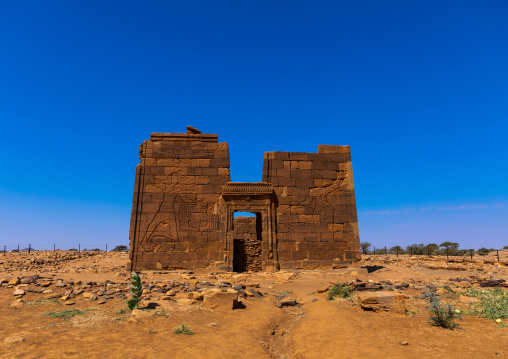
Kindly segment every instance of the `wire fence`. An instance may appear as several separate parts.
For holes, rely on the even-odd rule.
[[[492,256],[492,252],[499,262],[502,257],[499,252],[505,253],[507,248],[501,249],[489,249],[488,252],[471,249],[463,249],[459,250],[446,248],[447,249],[431,250],[428,246],[426,249],[409,247],[405,250],[397,248],[392,248],[388,250],[386,246],[383,248],[379,248],[373,247],[373,251],[362,252],[362,254],[371,255],[394,255],[398,257],[399,255],[420,256],[424,256],[428,257],[433,256],[446,256],[448,260],[451,257],[470,257],[472,261],[475,256],[478,258],[485,259]],[[504,253],[504,257],[508,259],[508,255]]]
[[[128,246],[124,245],[110,245],[102,243],[103,244],[83,244],[79,243],[75,244],[37,244],[33,245],[29,243],[30,244],[6,245],[0,245],[0,250],[4,255],[9,252],[26,252],[28,253],[40,251],[79,251],[77,252],[86,251],[102,251],[106,252],[111,251],[124,251],[128,250]]]

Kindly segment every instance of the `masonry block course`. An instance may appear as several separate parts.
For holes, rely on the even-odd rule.
[[[262,182],[246,183],[231,183],[228,143],[218,143],[218,136],[214,134],[202,134],[196,129],[189,126],[186,134],[152,133],[149,140],[142,143],[139,152],[140,162],[136,170],[130,230],[130,269],[191,269],[197,266],[232,271],[257,270],[336,268],[360,259],[360,245],[351,158],[349,146],[319,145],[317,153],[266,152],[264,156]],[[233,219],[236,211],[255,212],[256,217]]]

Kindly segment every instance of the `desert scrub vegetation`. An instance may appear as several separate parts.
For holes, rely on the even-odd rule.
[[[93,309],[83,310],[77,309],[74,309],[70,310],[66,310],[55,312],[50,312],[43,315],[51,317],[56,318],[68,319],[75,316],[76,315],[82,315],[89,311],[95,310]]]
[[[467,313],[474,316],[483,317],[500,323],[504,320],[508,320],[508,292],[504,291],[499,288],[493,289],[467,289],[462,295],[479,299],[479,302],[470,302],[470,307],[473,309]],[[503,326],[507,326],[508,324],[504,322]]]
[[[424,294],[425,298],[429,301],[428,309],[431,314],[429,318],[429,322],[433,325],[449,329],[454,329],[459,325],[454,321],[461,318],[460,310],[454,308],[449,304],[445,304],[441,302],[436,293],[436,287],[432,285],[428,286],[428,291]]]
[[[61,302],[60,302],[56,299],[40,300],[40,299],[33,302],[25,302],[25,304],[30,306],[33,305],[39,305],[52,304],[56,304],[61,305]]]
[[[164,308],[160,309],[162,310],[157,310],[152,314],[155,316],[161,316],[167,318],[171,316],[170,314],[166,312]]]
[[[342,283],[337,283],[330,288],[327,293],[327,300],[333,300],[337,298],[349,298],[351,297],[350,288],[347,286],[343,286]]]
[[[126,301],[128,308],[132,310],[137,309],[139,304],[140,298],[143,292],[142,284],[141,283],[141,279],[138,274],[135,272],[131,275],[132,280],[132,284],[129,285],[130,289],[129,293],[131,294],[131,298]]]
[[[174,334],[181,334],[192,335],[195,333],[191,330],[193,329],[185,324],[187,323],[184,323],[179,326],[175,327],[173,331]]]

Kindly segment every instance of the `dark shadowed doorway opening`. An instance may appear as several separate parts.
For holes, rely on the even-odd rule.
[[[254,271],[261,271],[262,269],[261,249],[262,235],[262,222],[260,213],[240,212],[235,212],[233,228],[234,228],[234,234],[233,271],[237,272]]]

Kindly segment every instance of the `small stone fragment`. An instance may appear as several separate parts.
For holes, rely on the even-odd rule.
[[[16,289],[13,294],[15,296],[23,296],[25,293],[25,291],[21,289]]]
[[[15,278],[13,279],[12,279],[8,281],[8,285],[10,285],[14,286],[20,284],[20,280],[19,278]]]
[[[26,338],[23,337],[18,335],[15,335],[7,337],[3,340],[6,345],[10,345],[20,343],[26,341]]]

